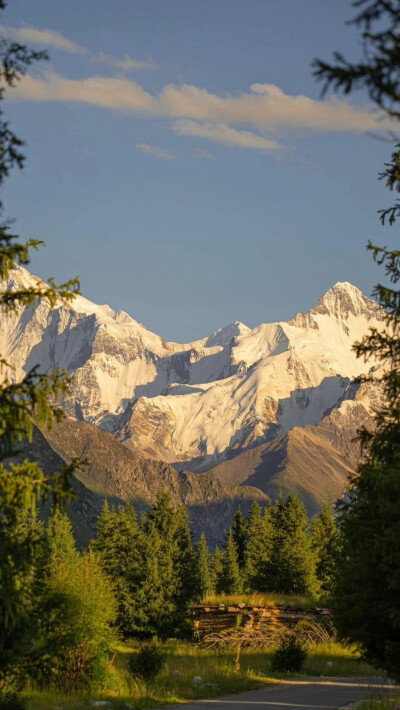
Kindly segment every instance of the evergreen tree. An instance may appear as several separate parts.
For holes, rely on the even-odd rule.
[[[211,557],[210,562],[210,571],[213,591],[220,594],[221,583],[223,572],[223,555],[221,551],[217,545],[214,553]]]
[[[51,685],[64,690],[73,690],[102,682],[106,673],[111,648],[116,639],[112,626],[116,616],[116,603],[107,578],[102,571],[92,552],[82,555],[76,550],[71,524],[66,514],[56,509],[48,524],[43,559],[44,563],[39,572],[36,587],[38,600],[35,608],[39,626],[38,638],[32,657],[32,666],[29,672],[40,685]]]
[[[189,604],[199,597],[200,591],[196,553],[193,543],[193,535],[191,530],[186,506],[182,505],[176,512],[174,516],[174,532],[172,553],[174,574],[176,578],[175,609],[175,626],[179,629],[188,617]]]
[[[142,548],[139,527],[135,510],[131,505],[119,507],[117,511],[109,509],[108,502],[105,501],[102,513],[99,517],[96,526],[96,537],[92,544],[92,548],[98,556],[99,562],[104,572],[111,577],[114,591],[118,604],[118,627],[123,633],[128,635],[133,633],[135,629],[135,597],[137,589],[143,581]]]
[[[199,594],[201,599],[212,593],[213,589],[213,584],[212,575],[210,569],[210,557],[206,539],[204,533],[201,533],[200,539],[196,549],[197,557],[198,576],[199,584]]]
[[[76,467],[76,461],[63,469],[50,481],[38,464],[26,460],[19,464],[4,464],[5,460],[15,455],[21,442],[32,437],[33,420],[43,426],[62,416],[57,404],[58,398],[69,393],[69,378],[62,372],[42,373],[37,366],[27,372],[21,381],[15,380],[12,366],[0,355],[0,366],[4,377],[0,389],[0,626],[0,695],[7,690],[10,681],[26,666],[32,649],[31,617],[32,607],[23,583],[30,571],[35,558],[37,541],[31,534],[18,535],[20,511],[33,511],[38,499],[48,496],[57,497],[71,494],[68,478]],[[0,305],[4,316],[21,307],[36,307],[41,300],[47,301],[50,308],[54,307],[58,298],[69,300],[78,292],[78,281],[74,280],[57,287],[53,280],[49,280],[49,288],[42,284],[24,289],[9,290],[3,288],[0,297]],[[4,100],[7,89],[15,85],[35,61],[47,58],[46,52],[31,51],[26,46],[10,40],[3,36],[0,43],[0,102]],[[0,282],[6,280],[15,264],[29,265],[31,249],[37,249],[42,242],[32,239],[25,243],[10,231],[10,221],[2,219],[0,223]],[[23,168],[24,156],[21,151],[23,142],[14,134],[0,107],[0,189],[13,167]],[[4,214],[3,202],[0,198],[0,216]],[[6,3],[0,0],[0,10],[5,9]]]
[[[217,593],[236,594],[242,592],[242,580],[239,568],[237,551],[232,532],[232,530],[229,535],[225,550],[222,556],[222,572],[217,584]]]
[[[272,551],[273,531],[269,511],[266,509],[263,517],[261,509],[257,501],[254,501],[249,512],[248,523],[248,537],[245,557],[244,574],[244,582],[246,590],[252,592],[264,592],[268,590],[269,563],[271,558]]]
[[[317,578],[323,594],[331,595],[334,589],[336,578],[340,552],[339,530],[334,520],[331,509],[328,503],[325,503],[322,508],[321,513],[315,516],[312,523],[312,546],[316,554],[317,561],[316,570]]]
[[[247,521],[242,512],[240,506],[235,514],[232,526],[232,534],[234,542],[236,546],[239,568],[241,572],[244,567],[245,556],[247,540]]]
[[[318,593],[318,584],[316,576],[316,556],[311,544],[310,536],[308,534],[308,521],[304,505],[297,496],[289,495],[286,501],[280,496],[275,505],[271,507],[270,512],[273,529],[273,548],[270,562],[268,566],[268,584],[270,591],[289,594],[306,594],[314,596]]]
[[[361,441],[367,454],[351,484],[348,501],[340,507],[340,525],[344,547],[340,560],[340,571],[335,600],[335,622],[341,634],[364,648],[366,657],[385,669],[395,678],[400,679],[400,523],[400,294],[398,286],[400,278],[400,251],[369,245],[375,261],[383,265],[390,283],[376,285],[374,295],[386,312],[386,327],[381,331],[374,329],[355,347],[356,354],[367,359],[373,356],[385,366],[380,371],[386,402],[376,415],[374,431],[362,430]],[[400,8],[398,0],[359,0],[355,5],[358,15],[350,22],[361,30],[363,53],[359,62],[350,62],[336,52],[334,65],[316,59],[314,64],[317,77],[325,82],[324,89],[333,88],[348,94],[360,88],[365,90],[372,101],[383,113],[392,118],[394,134],[400,117]],[[380,177],[391,191],[400,192],[400,144],[397,144]],[[400,216],[400,199],[380,212],[381,224],[393,225]]]
[[[162,492],[148,512],[143,515],[139,527],[133,508],[121,508],[116,512],[105,507],[98,523],[97,536],[92,548],[99,556],[103,570],[113,579],[119,604],[119,625],[125,634],[144,636],[158,635],[165,636],[174,634],[183,627],[187,619],[189,603],[199,596],[199,585],[196,556],[186,510],[184,506],[174,510],[169,494]]]

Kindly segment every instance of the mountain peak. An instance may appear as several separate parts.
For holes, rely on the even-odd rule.
[[[234,321],[228,325],[216,331],[211,335],[207,338],[206,345],[208,347],[219,345],[225,347],[223,346],[229,345],[233,338],[250,332],[250,329],[245,325],[239,321]]]
[[[310,313],[314,315],[330,315],[340,319],[348,319],[350,315],[358,317],[362,316],[367,318],[376,317],[381,310],[377,303],[364,295],[361,290],[349,282],[338,282],[319,299],[317,306],[311,309]]]

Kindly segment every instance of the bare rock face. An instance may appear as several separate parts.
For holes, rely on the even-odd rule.
[[[356,465],[349,433],[370,416],[371,409],[379,396],[373,383],[355,392],[353,382],[372,368],[379,370],[379,363],[357,359],[352,349],[354,341],[361,340],[371,327],[382,328],[384,312],[350,283],[338,283],[324,295],[309,313],[299,313],[289,322],[262,324],[251,330],[238,321],[203,339],[186,344],[168,343],[123,312],[94,304],[80,296],[68,305],[60,303],[52,312],[44,302],[32,309],[21,309],[7,317],[3,313],[0,334],[0,352],[16,369],[7,375],[18,380],[37,363],[42,370],[61,368],[73,373],[72,396],[62,404],[69,418],[97,427],[111,435],[127,452],[159,462],[153,472],[144,466],[142,478],[136,469],[132,491],[128,490],[128,475],[121,463],[114,467],[112,490],[116,496],[144,496],[146,479],[152,480],[150,499],[155,489],[155,478],[172,481],[170,463],[179,471],[203,472],[218,467],[218,482],[226,480],[222,474],[240,454],[252,459],[263,446],[263,461],[280,461],[278,472],[269,464],[253,478],[239,476],[241,486],[247,481],[269,495],[286,479],[306,497],[310,495],[310,510],[324,495],[324,485],[331,497],[343,484],[343,480]],[[10,289],[38,284],[38,279],[20,267],[16,267],[4,287]],[[328,486],[322,470],[328,458],[336,483]],[[311,478],[306,472],[303,460],[320,472]],[[298,480],[295,486],[292,460],[296,462]],[[122,448],[117,456],[123,460]]]

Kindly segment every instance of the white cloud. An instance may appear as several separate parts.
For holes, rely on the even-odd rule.
[[[174,153],[165,149],[152,145],[144,143],[137,143],[135,147],[145,153],[154,157],[164,159],[176,159],[177,155]]]
[[[0,34],[4,36],[9,37],[21,43],[27,43],[49,47],[75,54],[85,54],[89,51],[84,47],[72,41],[65,37],[58,31],[49,29],[40,29],[33,27],[12,28],[0,25]]]
[[[345,100],[334,98],[322,101],[315,100],[303,95],[288,95],[276,86],[269,84],[253,84],[248,92],[243,92],[233,95],[218,95],[192,85],[165,85],[159,93],[146,91],[142,85],[127,78],[109,78],[97,76],[79,80],[68,79],[50,72],[40,78],[24,77],[13,92],[15,98],[36,101],[53,101],[80,102],[112,109],[126,111],[134,115],[154,116],[174,119],[172,126],[175,132],[235,146],[265,150],[276,150],[280,145],[275,138],[278,131],[292,129],[345,132],[350,131],[376,131],[388,129],[388,121],[379,121],[379,117],[369,109],[352,105]],[[266,136],[267,131],[273,132],[273,138]]]
[[[137,83],[121,78],[92,77],[87,79],[77,80],[65,79],[52,72],[46,74],[44,80],[28,76],[23,77],[15,89],[9,95],[34,101],[77,102],[116,109],[129,111],[133,113],[151,115],[159,115],[155,101],[152,96],[148,93]]]
[[[179,119],[173,123],[173,127],[174,131],[183,135],[190,135],[229,145],[233,145],[244,148],[251,148],[261,150],[275,150],[281,147],[279,143],[268,139],[245,130],[237,130],[224,124],[216,124],[209,122],[200,123],[196,121],[188,119]]]
[[[126,54],[124,58],[119,60],[115,59],[102,52],[92,58],[92,61],[96,63],[102,63],[123,71],[136,70],[156,69],[157,65],[153,61],[139,60],[135,60]]]

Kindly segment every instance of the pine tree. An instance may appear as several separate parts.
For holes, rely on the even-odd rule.
[[[322,508],[321,513],[315,516],[312,523],[312,546],[316,554],[317,559],[316,572],[317,578],[321,588],[321,592],[326,595],[331,595],[334,590],[337,573],[337,566],[339,561],[340,549],[339,531],[332,514],[329,504],[325,503]]]
[[[386,312],[385,327],[381,330],[371,329],[368,335],[354,346],[356,354],[367,359],[373,357],[384,366],[374,376],[382,382],[386,403],[376,414],[374,430],[361,432],[361,440],[366,457],[351,482],[348,501],[340,506],[340,528],[344,547],[340,559],[340,571],[334,607],[336,625],[342,635],[363,647],[366,657],[378,666],[385,668],[392,677],[400,679],[400,514],[400,293],[398,286],[400,277],[400,250],[379,247],[369,243],[367,247],[377,263],[383,265],[389,282],[375,286],[373,295]],[[397,132],[396,123],[400,118],[400,8],[398,0],[358,0],[356,17],[349,23],[360,29],[363,52],[359,61],[349,61],[336,52],[333,65],[320,60],[314,62],[316,77],[324,81],[324,91],[333,86],[335,91],[349,93],[362,88],[382,114],[392,118],[393,137]],[[391,191],[400,192],[400,143],[396,144],[388,162],[379,176]],[[400,217],[400,199],[380,211],[381,224],[393,225]]]
[[[217,591],[218,593],[235,594],[242,592],[242,580],[239,568],[237,551],[232,532],[232,530],[229,535],[225,550],[222,557],[222,573],[218,582]]]
[[[176,610],[175,615],[175,625],[177,629],[181,628],[188,616],[189,604],[200,597],[200,589],[196,553],[193,542],[193,535],[191,530],[186,506],[182,505],[176,512],[174,516],[174,536],[172,553],[174,573],[176,577],[176,591],[174,598]]]
[[[210,562],[210,571],[213,590],[217,593],[220,593],[222,576],[223,574],[223,555],[221,551],[217,545],[214,553],[211,557]]]
[[[312,548],[310,537],[308,533],[308,521],[304,505],[297,496],[289,495],[286,501],[280,496],[275,505],[271,507],[270,512],[273,529],[273,548],[270,562],[268,566],[269,570],[269,579],[268,584],[270,591],[288,594],[306,594],[314,596],[318,593],[318,584],[316,576],[316,556]]]
[[[43,561],[36,584],[37,598],[35,612],[39,622],[38,638],[32,656],[32,665],[28,673],[41,685],[54,685],[61,689],[69,691],[85,687],[92,683],[101,683],[105,677],[112,645],[117,640],[112,625],[116,617],[116,602],[110,587],[109,579],[105,576],[92,552],[81,555],[76,549],[71,524],[65,512],[55,510],[48,524]]]
[[[7,690],[11,678],[21,674],[26,666],[32,649],[31,618],[31,603],[21,582],[30,571],[36,554],[36,543],[30,535],[25,537],[16,535],[20,511],[33,511],[38,500],[48,497],[58,498],[71,495],[69,477],[77,467],[77,461],[62,470],[50,481],[38,464],[27,460],[19,464],[6,464],[5,460],[18,453],[21,441],[32,438],[34,420],[40,425],[49,425],[63,415],[57,405],[59,398],[69,393],[69,379],[65,372],[43,373],[38,366],[27,372],[21,381],[15,380],[12,366],[0,355],[0,366],[3,378],[0,388],[0,636],[0,695]],[[36,307],[41,300],[46,300],[52,309],[59,299],[69,300],[80,290],[77,278],[59,287],[51,279],[47,288],[43,283],[27,289],[1,289],[0,304],[4,317],[21,307]],[[3,36],[0,43],[0,102],[4,100],[6,90],[16,84],[34,62],[47,58],[47,53],[31,51],[24,45],[12,41]],[[29,265],[31,249],[37,249],[43,243],[33,238],[24,243],[10,231],[10,220],[0,221],[0,282],[6,280],[15,264]],[[23,168],[24,157],[21,151],[23,142],[14,134],[0,107],[0,188],[14,167]],[[0,199],[0,216],[4,215],[4,204]],[[5,2],[0,0],[0,10],[5,9]]]
[[[198,577],[199,583],[200,599],[205,599],[203,598],[212,593],[213,587],[212,575],[210,569],[210,557],[206,539],[204,533],[201,533],[200,539],[196,549],[197,557]]]
[[[142,549],[139,527],[135,510],[131,505],[119,507],[117,511],[109,509],[108,502],[105,501],[102,513],[98,519],[96,527],[96,537],[92,544],[92,548],[98,556],[100,565],[105,573],[111,577],[114,591],[118,604],[118,627],[125,634],[132,634],[135,629],[134,615],[136,590],[143,580]]]
[[[270,515],[268,509],[266,509],[263,517],[261,508],[255,500],[249,512],[247,531],[248,529],[248,536],[244,568],[244,582],[246,590],[252,592],[264,592],[268,590],[269,564],[272,552],[273,532]]]
[[[142,516],[134,557],[133,567],[135,574],[130,574],[131,553],[128,549],[122,556],[126,561],[125,567],[119,567],[118,589],[122,590],[123,606],[130,611],[127,615],[128,623],[123,629],[127,633],[143,636],[157,635],[166,636],[179,632],[184,626],[188,615],[188,604],[199,596],[199,584],[196,557],[187,512],[184,505],[177,510],[173,508],[170,495],[162,491],[152,508]],[[118,572],[112,562],[107,566],[113,579]],[[104,523],[105,528],[110,527],[110,513],[106,511]],[[120,532],[117,527],[116,534],[117,546],[121,545],[119,538]],[[99,549],[99,543],[95,543],[95,549]]]
[[[238,562],[240,571],[242,571],[244,566],[247,538],[247,521],[242,512],[240,506],[235,514],[232,526],[232,531],[233,539],[235,543],[237,552]]]

